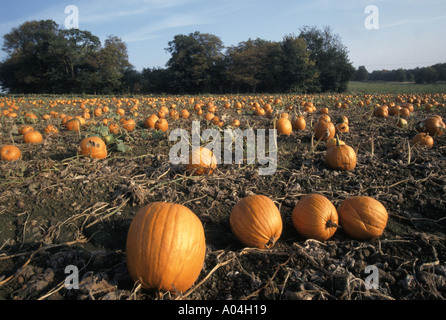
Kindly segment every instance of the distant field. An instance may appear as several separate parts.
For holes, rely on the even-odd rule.
[[[423,94],[446,93],[446,84],[418,84],[414,83],[386,82],[361,82],[351,81],[348,86],[347,92],[351,93],[378,94]]]

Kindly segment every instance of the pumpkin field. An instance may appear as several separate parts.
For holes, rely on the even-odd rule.
[[[127,96],[66,96],[34,95],[0,96],[0,300],[419,300],[445,300],[446,291],[446,93],[346,93],[335,94]],[[193,121],[198,121],[201,131],[214,128],[224,140],[224,130],[277,129],[277,139],[266,141],[277,146],[276,171],[267,175],[259,174],[260,163],[215,163],[210,152],[204,165],[174,164],[168,154],[176,142],[168,138],[173,129],[183,129],[191,134]],[[203,148],[210,142],[203,139],[200,144]]]

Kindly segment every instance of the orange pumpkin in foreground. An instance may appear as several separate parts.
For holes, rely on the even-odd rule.
[[[358,240],[372,240],[381,236],[386,226],[388,218],[388,214],[386,209],[382,203],[377,200],[367,196],[355,196],[347,198],[343,201],[338,209],[339,218],[342,229],[350,236]]]
[[[295,228],[301,235],[308,239],[313,239],[321,241],[327,240],[333,236],[338,227],[338,215],[335,207],[327,198],[319,194],[308,194],[298,201],[293,210],[292,215],[292,221]]]
[[[434,143],[434,139],[428,134],[430,133],[420,132],[414,136],[411,141],[413,145],[417,145],[424,146],[428,148],[432,148]]]
[[[129,227],[126,244],[126,260],[128,270],[133,280],[141,283],[143,288],[153,288],[161,291],[184,292],[190,288],[199,276],[203,265],[206,249],[205,237],[203,225],[196,215],[186,207],[179,204],[160,202],[155,202],[142,207],[135,216]]]
[[[323,120],[319,120],[314,126],[314,129],[313,127],[315,138],[318,140],[327,141],[331,139],[335,136],[336,130],[334,124],[330,121]]]
[[[356,166],[357,162],[357,156],[355,150],[351,147],[345,144],[346,143],[342,144],[337,141],[335,146],[328,148],[326,152],[326,163],[331,169],[343,171],[349,171],[353,170]]]
[[[234,207],[230,215],[230,224],[232,232],[240,242],[249,247],[256,247],[262,249],[272,248],[281,235],[283,225],[281,216],[279,210],[272,200],[266,196],[262,195],[250,195],[240,200]]]
[[[97,137],[90,137],[83,139],[80,143],[80,154],[86,156],[90,156],[91,158],[102,159],[106,158],[107,154],[107,148],[105,142],[101,138]]]
[[[0,157],[2,160],[9,161],[13,161],[18,160],[21,156],[21,150],[17,147],[13,145],[5,145],[0,148]]]
[[[291,121],[287,118],[289,117],[282,117],[277,120],[276,125],[277,133],[280,135],[289,135],[291,134],[293,129],[292,126]]]
[[[23,141],[26,143],[42,143],[43,141],[43,137],[41,133],[37,131],[31,130],[29,131],[27,131],[23,136]]]
[[[193,149],[189,156],[189,160],[186,166],[186,173],[193,175],[211,175],[217,166],[217,160],[213,152],[205,147],[200,147]]]

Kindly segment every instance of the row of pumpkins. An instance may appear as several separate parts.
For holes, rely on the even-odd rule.
[[[203,225],[195,213],[183,205],[165,202],[153,202],[142,207],[131,222],[126,239],[126,261],[128,270],[133,280],[144,288],[177,293],[187,291],[197,279],[202,269],[206,251],[206,243]],[[382,203],[368,196],[355,196],[347,198],[341,203],[338,209],[323,195],[316,193],[311,193],[300,199],[292,212],[292,222],[296,230],[305,238],[325,241],[332,237],[336,230],[340,227],[353,238],[366,241],[375,239],[381,236],[387,224],[388,214]],[[239,200],[230,213],[229,222],[233,234],[243,246],[265,249],[273,248],[281,236],[283,224],[280,211],[271,199],[264,195],[250,195]]]

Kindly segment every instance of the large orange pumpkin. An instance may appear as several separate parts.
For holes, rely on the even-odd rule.
[[[306,126],[306,121],[304,116],[302,115],[298,116],[294,116],[291,122],[291,123],[294,130],[299,131],[305,130]]]
[[[94,137],[90,137],[83,139],[80,143],[80,154],[86,156],[90,156],[91,158],[102,159],[106,158],[107,154],[107,148],[105,142],[101,138],[93,136]]]
[[[43,137],[41,133],[37,131],[31,130],[29,131],[27,131],[23,136],[23,141],[26,143],[42,143],[43,141]]]
[[[340,144],[338,141],[337,144],[327,149],[326,154],[326,163],[331,169],[343,171],[349,171],[353,170],[356,166],[357,162],[357,158],[355,150],[351,147],[345,144]]]
[[[290,135],[292,132],[292,125],[290,120],[286,117],[282,117],[277,120],[276,125],[277,133],[280,135]]]
[[[2,160],[9,161],[13,161],[18,160],[21,156],[21,151],[17,146],[11,145],[5,145],[0,148],[0,156]]]
[[[152,114],[147,118],[146,118],[144,122],[144,126],[145,128],[149,128],[153,129],[155,128],[155,124],[159,118],[156,114]]]
[[[388,218],[388,214],[386,209],[382,203],[377,200],[367,196],[354,196],[348,198],[343,201],[338,209],[339,218],[342,229],[350,236],[358,240],[371,240],[380,236],[381,236],[386,226]]]
[[[186,173],[193,175],[211,175],[217,166],[217,160],[213,152],[205,147],[200,147],[193,149],[189,156],[189,160],[186,166]]]
[[[446,130],[446,126],[442,119],[439,115],[435,115],[427,118],[420,122],[417,126],[417,130],[419,131],[428,132],[432,137],[437,136],[435,135],[440,136],[444,134]]]
[[[314,126],[313,131],[314,129],[315,138],[318,140],[327,141],[331,139],[335,136],[336,130],[334,124],[330,121],[323,120],[319,120]]]
[[[420,132],[414,136],[411,141],[412,144],[415,145],[425,146],[428,148],[432,148],[434,143],[434,139],[428,134],[430,133]]]
[[[234,207],[230,215],[230,224],[232,232],[240,242],[249,247],[256,247],[262,249],[270,248],[274,245],[281,235],[283,226],[280,211],[274,203],[269,197],[262,195],[250,195],[240,200]]]
[[[338,215],[335,207],[327,198],[319,194],[308,194],[298,201],[293,210],[292,215],[292,221],[295,228],[300,234],[306,238],[319,240],[320,241],[324,241],[332,237],[338,227]]]
[[[184,292],[189,289],[199,276],[203,265],[206,249],[205,236],[202,223],[194,213],[186,207],[179,204],[160,202],[155,202],[142,207],[131,222],[126,240],[126,260],[128,270],[133,280],[141,283],[143,288],[153,288],[161,291]]]

